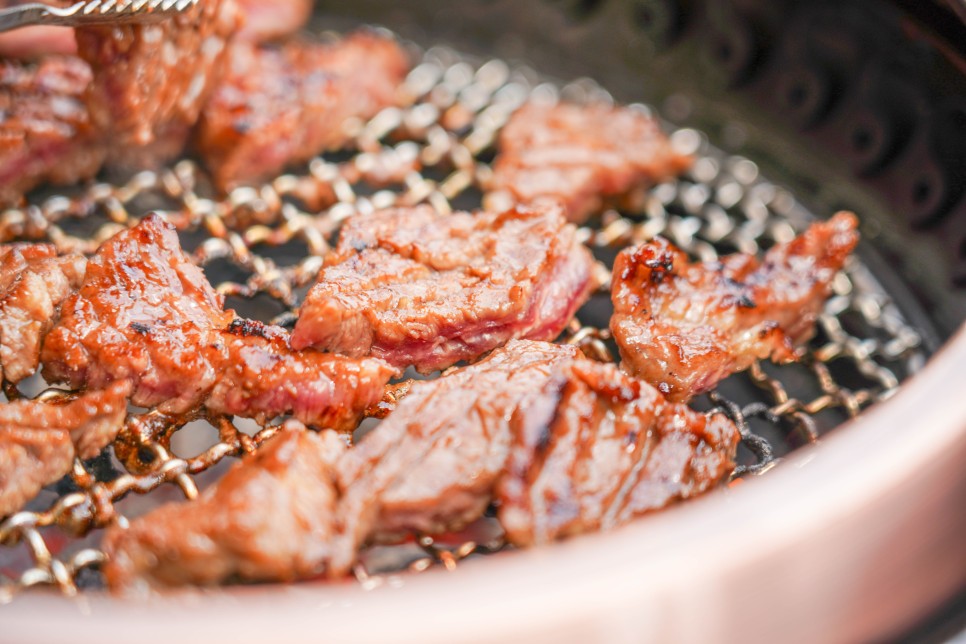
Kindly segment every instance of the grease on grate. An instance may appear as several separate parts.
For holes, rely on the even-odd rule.
[[[180,229],[183,243],[219,290],[244,315],[291,326],[301,297],[315,277],[343,218],[391,206],[430,203],[442,212],[480,207],[481,187],[489,181],[495,137],[513,110],[534,94],[579,101],[611,99],[605,91],[587,79],[564,86],[543,82],[532,70],[493,60],[477,64],[446,48],[428,49],[404,83],[412,105],[387,109],[367,123],[350,123],[356,152],[319,156],[298,174],[285,174],[264,185],[236,189],[224,199],[214,199],[206,178],[193,161],[185,159],[166,171],[140,173],[121,185],[102,183],[62,195],[39,195],[29,207],[0,212],[0,239],[47,239],[63,250],[92,251],[103,241],[150,209],[163,212]],[[86,463],[76,462],[72,475],[0,524],[0,604],[33,586],[53,586],[68,595],[99,586],[99,529],[174,497],[193,499],[226,458],[253,452],[276,432],[277,423],[262,425],[215,416],[176,418],[134,409],[115,448],[115,461],[106,454]],[[743,434],[736,477],[763,473],[795,447],[816,441],[820,435],[896,391],[901,381],[922,366],[926,357],[919,337],[867,268],[855,258],[837,280],[805,359],[795,366],[758,365],[730,379],[695,404],[722,409],[734,419]],[[788,192],[760,177],[754,162],[713,149],[699,132],[684,128],[672,133],[672,144],[697,156],[693,169],[681,179],[635,196],[631,207],[621,212],[609,211],[579,234],[598,256],[602,286],[560,340],[580,346],[591,358],[609,362],[617,354],[606,326],[610,313],[608,266],[619,248],[662,234],[700,261],[733,251],[755,253],[802,230],[813,217]],[[401,546],[371,548],[353,572],[364,588],[404,583],[403,571],[417,572],[439,564],[452,571],[461,559],[504,549],[496,521],[487,518],[460,534],[420,538]],[[187,459],[174,454],[171,439],[196,449]],[[398,183],[374,188],[367,178],[392,176]],[[315,215],[310,206],[334,198],[335,204]],[[6,384],[8,398],[24,395]],[[144,436],[162,435],[156,443]]]

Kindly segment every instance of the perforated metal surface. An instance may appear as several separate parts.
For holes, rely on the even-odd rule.
[[[297,174],[284,175],[265,185],[234,190],[227,198],[214,198],[203,173],[188,159],[167,171],[141,173],[123,185],[98,184],[64,195],[38,195],[29,207],[0,213],[0,239],[48,239],[60,248],[93,252],[98,244],[151,209],[161,211],[180,229],[186,248],[239,313],[291,326],[302,295],[319,268],[342,219],[389,206],[428,202],[442,212],[479,207],[481,189],[488,180],[495,136],[515,108],[535,94],[577,101],[610,100],[609,94],[589,80],[560,85],[543,82],[534,71],[495,60],[474,63],[445,48],[426,51],[404,85],[410,106],[386,110],[367,123],[349,123],[356,152],[321,156]],[[72,475],[0,524],[0,603],[33,586],[52,586],[69,595],[100,584],[96,570],[105,555],[97,548],[101,527],[121,523],[161,501],[193,497],[220,472],[226,459],[252,452],[275,433],[277,425],[213,416],[172,419],[150,411],[131,413],[111,461],[106,454],[89,463],[76,462]],[[723,409],[737,421],[743,436],[738,477],[766,471],[785,453],[810,441],[895,391],[902,380],[925,363],[920,338],[862,262],[854,259],[839,278],[803,363],[784,367],[763,364],[730,379],[696,404]],[[600,259],[604,285],[560,340],[580,345],[593,358],[611,361],[616,354],[606,328],[610,310],[608,265],[618,248],[662,234],[703,261],[734,250],[753,253],[794,236],[814,218],[789,193],[759,176],[754,162],[714,150],[699,132],[682,128],[671,135],[674,145],[697,154],[697,163],[687,176],[639,195],[633,208],[619,213],[611,210],[580,234]],[[450,568],[472,553],[498,551],[504,546],[489,519],[452,545],[423,537],[411,545],[369,552],[355,573],[365,587],[405,581],[394,570],[418,571],[438,563]],[[399,180],[393,185],[371,186],[374,176]],[[7,396],[24,395],[8,385]]]

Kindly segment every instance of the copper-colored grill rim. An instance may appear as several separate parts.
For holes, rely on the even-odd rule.
[[[316,160],[305,177],[284,176],[259,189],[239,189],[222,202],[205,198],[196,191],[201,176],[190,162],[181,163],[168,173],[143,173],[124,186],[96,185],[76,199],[52,197],[33,208],[1,213],[0,230],[6,235],[47,237],[63,248],[92,250],[96,244],[132,220],[127,207],[147,193],[174,200],[182,212],[175,218],[187,228],[198,227],[206,234],[193,256],[203,266],[222,259],[252,275],[247,281],[224,281],[217,286],[223,294],[248,297],[265,293],[289,308],[297,303],[297,290],[311,280],[328,245],[326,238],[346,215],[396,203],[430,202],[443,212],[471,186],[485,182],[489,167],[477,157],[486,150],[511,109],[529,94],[553,95],[559,92],[527,69],[512,70],[498,60],[474,67],[449,50],[433,49],[407,80],[407,92],[425,100],[414,108],[385,111],[367,124],[355,124],[356,140],[364,153],[340,164]],[[862,265],[855,261],[838,285],[821,324],[828,341],[814,346],[807,363],[820,392],[813,398],[800,400],[776,378],[757,366],[749,378],[763,390],[757,406],[720,403],[739,419],[755,414],[776,425],[787,423],[811,442],[816,437],[811,415],[835,407],[855,417],[865,405],[896,392],[900,377],[890,369],[893,364],[914,372],[924,359],[915,330],[911,329]],[[607,213],[599,230],[584,229],[581,234],[594,247],[604,249],[664,234],[698,258],[715,258],[720,241],[746,252],[760,251],[759,241],[785,240],[809,221],[809,214],[788,194],[758,177],[754,163],[710,149],[694,130],[678,130],[673,136],[676,144],[701,151],[690,177],[639,196],[640,219]],[[22,512],[0,523],[0,541],[27,543],[36,564],[0,590],[9,596],[24,588],[51,583],[70,595],[76,591],[75,576],[102,561],[102,553],[85,547],[65,561],[52,557],[39,527],[58,523],[80,531],[126,519],[116,513],[112,502],[129,492],[147,493],[166,483],[175,483],[189,500],[198,494],[192,477],[229,456],[250,452],[275,432],[268,426],[251,437],[235,429],[227,419],[214,418],[220,442],[191,459],[174,458],[166,444],[154,443],[145,446],[156,455],[153,465],[108,482],[97,482],[79,462],[72,477],[82,491],[61,497],[47,513]],[[412,151],[403,144],[388,149],[380,142],[388,132],[422,117],[425,139],[416,150],[425,164],[451,168],[438,183],[416,172],[406,173],[404,190],[361,196],[347,175],[363,175],[366,155],[405,156]],[[332,190],[339,202],[322,216],[311,218],[283,198],[313,187]],[[261,244],[280,245],[300,238],[311,254],[288,269],[252,250]],[[110,221],[89,237],[71,237],[58,223],[68,215],[86,214],[86,210],[106,213]],[[825,364],[837,358],[853,361],[870,385],[852,392],[836,383]],[[605,332],[576,325],[568,338],[599,359],[609,358]],[[835,316],[846,311],[858,312],[870,332],[883,331],[888,341],[852,336]],[[558,90],[571,100],[608,100],[607,93],[585,80]],[[430,557],[412,562],[418,570],[435,559],[447,566],[477,548],[436,549],[427,541]],[[448,115],[474,124],[465,138],[457,137],[437,123]],[[747,431],[744,442],[760,459],[755,471],[773,463]],[[243,213],[256,221],[236,232],[229,223]],[[367,588],[378,585],[363,568],[356,573]],[[501,91],[506,102],[502,110],[488,111]],[[280,321],[291,320],[291,312],[281,314]],[[128,425],[137,435],[137,420]]]

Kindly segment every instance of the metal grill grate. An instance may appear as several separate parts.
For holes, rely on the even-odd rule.
[[[98,184],[63,195],[40,195],[31,206],[0,213],[0,239],[48,239],[60,248],[92,253],[98,244],[149,210],[163,211],[179,228],[186,248],[241,314],[291,325],[300,299],[318,270],[341,219],[390,206],[429,202],[441,211],[476,208],[488,177],[495,136],[513,110],[529,97],[542,94],[576,101],[611,100],[605,91],[587,79],[563,86],[545,82],[533,71],[494,60],[477,64],[446,48],[426,50],[404,85],[409,107],[385,110],[367,123],[350,123],[356,152],[319,156],[298,174],[287,174],[258,187],[237,189],[223,199],[212,198],[205,175],[188,159],[165,171],[140,173],[122,185]],[[101,582],[95,571],[105,556],[98,548],[99,529],[173,497],[195,498],[199,488],[217,476],[220,462],[255,450],[276,431],[276,424],[258,425],[225,417],[171,418],[149,411],[130,415],[111,461],[106,453],[88,463],[76,462],[70,477],[0,524],[0,604],[32,586],[53,586],[69,596]],[[819,435],[891,393],[926,360],[920,339],[866,267],[855,259],[839,277],[804,362],[791,366],[757,365],[697,402],[724,410],[738,423],[743,436],[738,476],[763,472],[794,447],[816,440]],[[697,154],[697,163],[686,177],[639,195],[628,211],[605,213],[595,226],[581,229],[582,238],[598,254],[604,285],[561,340],[576,344],[597,360],[610,360],[616,355],[607,330],[609,263],[618,248],[663,234],[698,259],[713,259],[720,252],[753,252],[790,238],[813,218],[788,192],[759,177],[754,162],[713,149],[699,132],[682,128],[671,135],[674,145]],[[486,518],[469,533],[442,540],[423,537],[406,546],[370,550],[355,575],[366,588],[402,579],[390,572],[403,569],[418,571],[439,563],[450,569],[470,554],[502,550],[499,533]],[[190,436],[204,435],[216,429],[217,439],[182,459],[172,445],[191,445]],[[24,395],[7,385],[8,397]],[[319,215],[317,204],[330,201]]]

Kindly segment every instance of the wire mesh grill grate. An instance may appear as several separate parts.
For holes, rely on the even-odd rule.
[[[0,239],[47,239],[62,249],[92,253],[97,245],[150,210],[162,211],[179,229],[186,249],[240,314],[286,325],[294,322],[299,302],[319,269],[335,232],[346,217],[391,206],[430,203],[442,212],[480,207],[480,187],[488,181],[495,137],[513,110],[533,95],[579,101],[610,100],[608,93],[587,79],[566,85],[546,83],[532,70],[498,61],[474,62],[449,49],[435,48],[419,54],[421,60],[405,81],[407,107],[387,109],[368,122],[350,123],[355,152],[322,155],[294,174],[285,174],[264,185],[237,189],[224,198],[214,198],[203,172],[189,159],[161,172],[142,172],[121,185],[100,183],[60,195],[39,195],[29,206],[0,213]],[[100,584],[96,569],[105,556],[97,547],[100,527],[126,521],[149,505],[179,497],[191,499],[217,475],[226,459],[252,452],[275,433],[277,424],[259,425],[222,416],[170,417],[150,411],[131,413],[113,452],[74,466],[72,474],[0,524],[0,604],[32,586],[52,586],[69,595]],[[920,338],[864,265],[854,259],[838,278],[805,360],[794,366],[755,365],[697,403],[723,410],[735,420],[743,435],[738,476],[761,473],[796,446],[815,441],[824,432],[895,392],[900,382],[926,361]],[[598,255],[603,286],[560,340],[579,345],[592,358],[611,361],[616,354],[607,330],[609,265],[617,249],[662,234],[702,261],[733,250],[755,253],[802,230],[813,218],[790,193],[760,177],[754,162],[716,150],[697,131],[682,128],[672,134],[673,145],[696,154],[698,160],[687,176],[636,196],[628,210],[606,212],[594,226],[581,229],[582,238]],[[400,582],[397,570],[419,571],[438,564],[450,569],[467,556],[504,548],[494,521],[485,519],[470,532],[445,539],[422,537],[401,547],[372,549],[354,570],[364,587]],[[187,437],[215,432],[218,438],[205,444]],[[6,384],[8,398],[25,395]]]

